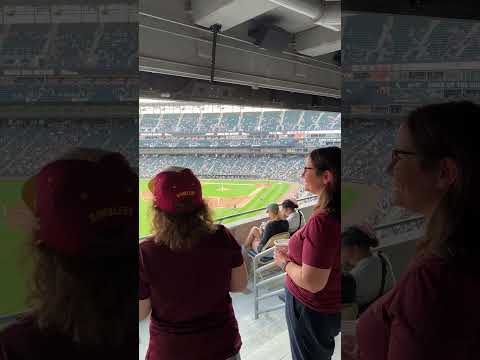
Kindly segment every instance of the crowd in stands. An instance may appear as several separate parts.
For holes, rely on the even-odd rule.
[[[31,68],[46,69],[57,68],[63,70],[96,70],[122,72],[138,68],[138,29],[136,24],[130,23],[55,23],[51,24],[25,24],[1,25],[0,48],[0,67],[11,68]]]
[[[343,23],[343,60],[344,64],[402,63],[423,62],[450,62],[473,61],[480,58],[480,43],[479,30],[477,24],[459,19],[443,19],[414,16],[397,16],[377,14],[354,16],[347,17]],[[361,28],[361,32],[356,31]]]
[[[147,148],[157,148],[161,147],[178,148],[199,147],[197,148],[214,147],[286,147],[295,148],[312,147],[327,146],[332,144],[336,144],[340,142],[340,135],[337,133],[337,139],[326,138],[323,136],[314,136],[306,138],[296,138],[293,136],[250,136],[246,135],[233,138],[205,137],[197,137],[192,142],[192,138],[183,136],[179,137],[163,137],[140,139],[140,147]]]
[[[217,176],[222,175],[233,177],[243,177],[271,179],[299,182],[304,164],[304,155],[227,155],[223,154],[207,155],[160,155],[140,154],[140,177],[145,178],[151,178],[162,169],[171,166],[188,167],[197,175],[201,177]]]
[[[245,132],[249,133],[260,132],[312,131],[331,130],[340,130],[341,126],[340,113],[309,111],[287,110],[285,111],[247,112],[233,113],[191,113],[142,114],[140,116],[140,132],[145,133],[153,132],[160,133],[203,134],[207,132]]]
[[[0,103],[21,103],[25,102],[30,103],[77,102],[104,103],[135,101],[138,97],[138,87],[131,85],[129,80],[124,80],[120,83],[111,83],[105,82],[101,83],[93,79],[73,79],[72,81],[56,79],[51,79],[47,80],[41,79],[20,78],[13,80],[9,80],[0,85]]]
[[[123,121],[107,121],[94,123],[95,121],[84,122],[80,124],[78,120],[58,122],[52,125],[52,121],[45,121],[50,125],[28,126],[8,125],[8,123],[0,123],[2,135],[0,139],[0,150],[2,154],[0,161],[0,173],[7,177],[17,177],[30,176],[36,173],[42,165],[56,158],[58,154],[74,146],[83,147],[95,147],[113,151],[120,151],[135,168],[138,163],[137,137],[131,138],[135,133],[133,120],[130,125]]]

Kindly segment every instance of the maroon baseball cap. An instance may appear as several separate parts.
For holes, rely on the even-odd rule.
[[[39,225],[34,234],[34,239],[61,254],[71,256],[109,256],[122,255],[131,250],[138,244],[138,176],[130,167],[124,157],[118,153],[110,153],[97,161],[64,159],[55,161],[42,168],[39,173],[26,183],[23,193],[25,202],[30,206],[38,220]]]
[[[188,213],[193,211],[200,207],[203,203],[202,196],[202,191],[200,182],[190,169],[178,167],[170,167],[157,174],[149,183],[149,188],[154,196],[154,206],[159,209],[167,213],[174,214]]]

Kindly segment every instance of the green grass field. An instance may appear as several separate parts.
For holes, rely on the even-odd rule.
[[[1,288],[0,305],[0,315],[5,314],[10,314],[23,311],[26,307],[26,280],[29,267],[25,255],[26,234],[17,229],[13,229],[8,226],[6,222],[6,217],[7,211],[15,206],[21,198],[21,190],[23,183],[21,180],[10,180],[0,179],[0,263],[0,284]]]
[[[359,195],[358,193],[354,191],[352,187],[347,184],[342,184],[341,205],[342,212],[347,212],[358,197]]]
[[[202,180],[202,190],[204,198],[212,197],[227,198],[242,196],[247,196],[252,193],[257,189],[258,184],[268,184],[269,187],[261,188],[249,202],[242,207],[236,208],[213,208],[213,215],[214,219],[232,215],[259,208],[264,207],[270,203],[278,201],[289,189],[289,183],[285,182],[261,180]],[[151,215],[151,201],[142,200],[142,196],[140,196],[140,209],[139,218],[140,236],[145,236],[151,233],[150,223]],[[242,215],[231,219],[226,219],[221,223],[227,223],[236,221],[258,215],[260,212]],[[141,194],[147,190],[148,180],[141,180],[139,189]]]

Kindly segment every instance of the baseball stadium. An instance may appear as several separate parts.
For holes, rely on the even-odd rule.
[[[140,238],[151,233],[151,193],[148,188],[148,182],[161,170],[169,166],[181,166],[191,168],[201,180],[203,196],[211,208],[213,217],[217,223],[229,224],[241,222],[263,215],[265,206],[271,203],[279,203],[283,200],[309,198],[302,188],[301,174],[306,154],[316,147],[340,144],[340,114],[331,112],[302,111],[207,104],[163,101],[159,103],[142,101],[140,119],[140,234]]]

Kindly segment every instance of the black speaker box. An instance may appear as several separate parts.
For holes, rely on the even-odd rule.
[[[248,35],[255,39],[255,44],[266,49],[281,51],[287,49],[289,44],[290,37],[290,33],[276,26],[270,25],[262,25],[257,25],[249,30]]]

